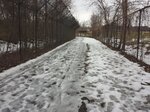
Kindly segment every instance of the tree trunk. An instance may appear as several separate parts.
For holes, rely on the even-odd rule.
[[[123,41],[122,50],[125,51],[126,38],[127,30],[127,21],[128,7],[128,0],[123,0]]]

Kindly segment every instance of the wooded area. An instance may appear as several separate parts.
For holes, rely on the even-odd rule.
[[[34,55],[34,57],[42,51],[40,50],[48,49],[46,50],[51,49],[74,38],[75,36],[75,31],[79,26],[78,22],[76,20],[72,15],[69,8],[70,8],[70,0],[0,0],[0,40],[3,41],[7,42],[7,44],[0,55],[0,58],[4,58],[5,62],[7,60],[9,64],[10,59],[6,59],[8,55],[16,53],[15,54],[15,58],[20,58],[20,61],[25,60],[23,59],[27,60],[26,57],[27,55],[29,60],[31,56],[32,58]],[[14,44],[18,46],[14,48],[12,48],[11,44]],[[2,66],[3,65],[5,64],[1,62]],[[11,47],[11,50],[8,49]]]
[[[115,0],[112,5],[108,5],[105,0],[96,0],[92,3],[97,6],[98,10],[98,13],[94,14],[91,18],[91,23],[93,35],[93,37],[95,37],[104,43],[123,52],[128,52],[128,47],[132,46],[132,51],[136,50],[133,55],[138,59],[143,61],[143,57],[144,59],[146,52],[148,55],[150,49],[149,44],[150,46],[150,5],[149,1],[145,1],[135,0],[134,1],[128,0]]]

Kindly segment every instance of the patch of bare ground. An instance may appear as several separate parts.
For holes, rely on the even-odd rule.
[[[87,108],[85,103],[83,101],[82,104],[80,107],[78,112],[87,112]]]
[[[89,57],[88,54],[89,51],[90,53],[90,48],[88,44],[86,44],[87,49],[86,52],[85,56],[86,54],[85,61],[84,66],[85,64],[84,69],[84,73],[87,74],[88,72],[87,68],[89,65],[87,62]]]

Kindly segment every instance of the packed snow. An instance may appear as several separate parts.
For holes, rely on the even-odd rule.
[[[94,39],[90,38],[85,38],[79,37],[37,58],[26,63],[10,69],[0,74],[0,112],[150,112],[150,73],[146,73],[138,64],[131,62],[125,58],[117,52],[111,50],[100,42]]]

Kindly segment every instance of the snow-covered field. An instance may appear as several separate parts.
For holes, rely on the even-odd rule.
[[[145,44],[143,48],[141,49],[139,49],[139,58],[145,62],[145,63],[150,65],[150,49],[147,48],[150,48],[150,42],[146,44]],[[127,47],[126,45],[126,52],[131,55],[137,57],[137,51],[136,46],[132,45],[128,45]]]
[[[8,52],[12,52],[17,51],[20,47],[20,43],[15,44],[13,43],[9,43],[8,45],[8,42],[0,40],[0,54],[3,53],[5,53],[7,51]],[[34,47],[33,44],[34,43],[28,42],[27,41],[26,47],[28,48],[33,48]],[[44,42],[40,41],[37,43],[39,44],[38,48],[43,48],[44,44]],[[23,46],[24,45],[26,44],[23,42],[22,43],[22,49],[23,48],[25,48],[25,46]]]
[[[138,55],[138,59],[141,60],[147,64],[149,64],[150,66],[150,43],[149,38],[145,38],[147,39],[144,39],[142,43],[145,43],[141,45],[140,46]],[[135,56],[133,57],[137,58],[137,43],[134,39],[134,41],[127,41],[125,48],[125,52],[130,55]],[[118,39],[116,40],[117,42],[117,46],[119,46],[120,39]],[[115,41],[113,38],[112,41],[112,46],[114,46]],[[107,43],[106,40],[105,43]]]
[[[18,47],[18,44],[16,44],[10,43],[8,48],[7,45],[8,47],[8,43],[4,41],[0,40],[0,54],[6,52],[7,51],[11,52],[9,51],[16,51]]]
[[[52,51],[47,53],[42,56],[23,64],[16,67],[8,70],[0,74],[0,112],[150,112],[150,73],[143,72],[143,68],[140,68],[138,64],[131,62],[119,54],[118,52],[110,50],[110,49],[94,39],[86,38],[77,38],[57,48]]]

